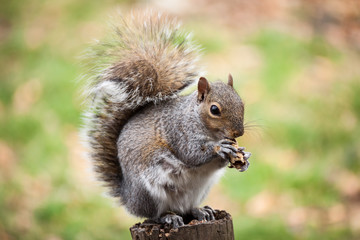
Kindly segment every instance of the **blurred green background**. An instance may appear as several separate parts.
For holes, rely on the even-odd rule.
[[[93,178],[89,165],[84,157],[78,134],[81,123],[82,100],[76,79],[83,73],[79,58],[91,40],[104,37],[110,15],[115,15],[117,10],[126,14],[132,9],[151,7],[179,18],[187,30],[192,31],[196,40],[203,48],[202,62],[210,79],[225,79],[229,72],[233,73],[236,88],[246,103],[246,119],[250,125],[244,137],[239,139],[239,144],[253,153],[250,169],[243,174],[229,168],[220,183],[213,188],[205,203],[219,209],[225,209],[233,215],[236,239],[360,239],[360,3],[355,0],[335,1],[232,0],[228,1],[203,0],[139,1],[105,1],[65,0],[61,1],[25,0],[21,1],[2,1],[0,11],[0,234],[1,240],[16,239],[130,239],[129,227],[141,220],[130,216],[112,200],[102,195],[103,190]]]

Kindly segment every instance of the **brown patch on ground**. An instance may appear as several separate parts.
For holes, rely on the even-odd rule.
[[[7,143],[1,140],[0,141],[0,179],[5,178],[9,178],[14,172],[15,165],[17,160],[15,152]]]
[[[34,104],[36,102],[40,99],[42,92],[42,84],[39,79],[30,79],[30,80],[18,86],[13,96],[13,107],[15,112],[19,114],[25,114],[29,112]]]

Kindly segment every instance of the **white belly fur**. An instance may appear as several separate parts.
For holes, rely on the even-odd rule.
[[[219,163],[214,161],[197,168],[187,168],[181,163],[176,164],[176,169],[179,173],[175,175],[171,168],[165,170],[160,166],[150,172],[148,172],[147,177],[142,178],[143,181],[147,189],[153,197],[157,200],[158,206],[158,216],[167,211],[173,211],[179,213],[188,213],[192,208],[197,207],[206,196],[211,186],[217,182],[224,172],[226,168],[219,168]],[[171,191],[165,188],[166,185],[175,187]]]

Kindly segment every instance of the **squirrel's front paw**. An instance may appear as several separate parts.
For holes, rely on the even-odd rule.
[[[238,150],[234,145],[235,142],[232,141],[228,139],[222,139],[224,140],[220,140],[215,146],[214,149],[217,154],[222,158],[226,160],[230,160],[230,156],[236,157],[237,155]]]

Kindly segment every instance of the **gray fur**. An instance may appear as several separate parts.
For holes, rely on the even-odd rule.
[[[223,137],[216,138],[206,127],[200,117],[201,105],[197,100],[196,92],[188,96],[183,96],[157,104],[149,105],[130,119],[124,127],[118,139],[118,155],[120,164],[124,172],[124,181],[120,188],[124,190],[121,195],[122,202],[129,211],[138,216],[153,218],[159,217],[163,212],[170,211],[185,214],[197,207],[207,194],[209,189],[221,174],[224,168],[228,163],[228,151],[232,147],[224,142]],[[151,197],[154,201],[141,201],[137,191],[141,188],[144,194]],[[219,146],[227,151],[222,155],[214,151],[215,146]],[[142,203],[134,208],[134,201]],[[223,85],[223,83],[216,83],[212,86]],[[152,209],[151,214],[147,214],[149,209]],[[190,199],[181,200],[186,197]]]
[[[194,210],[206,196],[210,188],[219,178],[228,162],[230,155],[237,151],[230,140],[243,134],[243,121],[244,107],[240,98],[231,86],[220,82],[210,84],[205,98],[199,100],[197,91],[185,97],[176,94],[193,82],[198,73],[198,68],[194,66],[198,55],[186,36],[177,30],[177,24],[159,15],[143,14],[126,20],[116,30],[116,38],[108,43],[101,43],[93,48],[92,61],[101,63],[100,67],[92,67],[95,71],[91,71],[87,90],[90,97],[90,106],[86,114],[85,131],[91,159],[100,180],[104,182],[112,196],[117,197],[130,213],[138,216],[156,219],[166,212],[171,211],[181,214],[195,213],[202,218],[211,218],[211,214],[205,210],[198,211]],[[213,101],[221,107],[221,117],[213,116],[208,112]],[[177,219],[175,216],[168,219]]]

